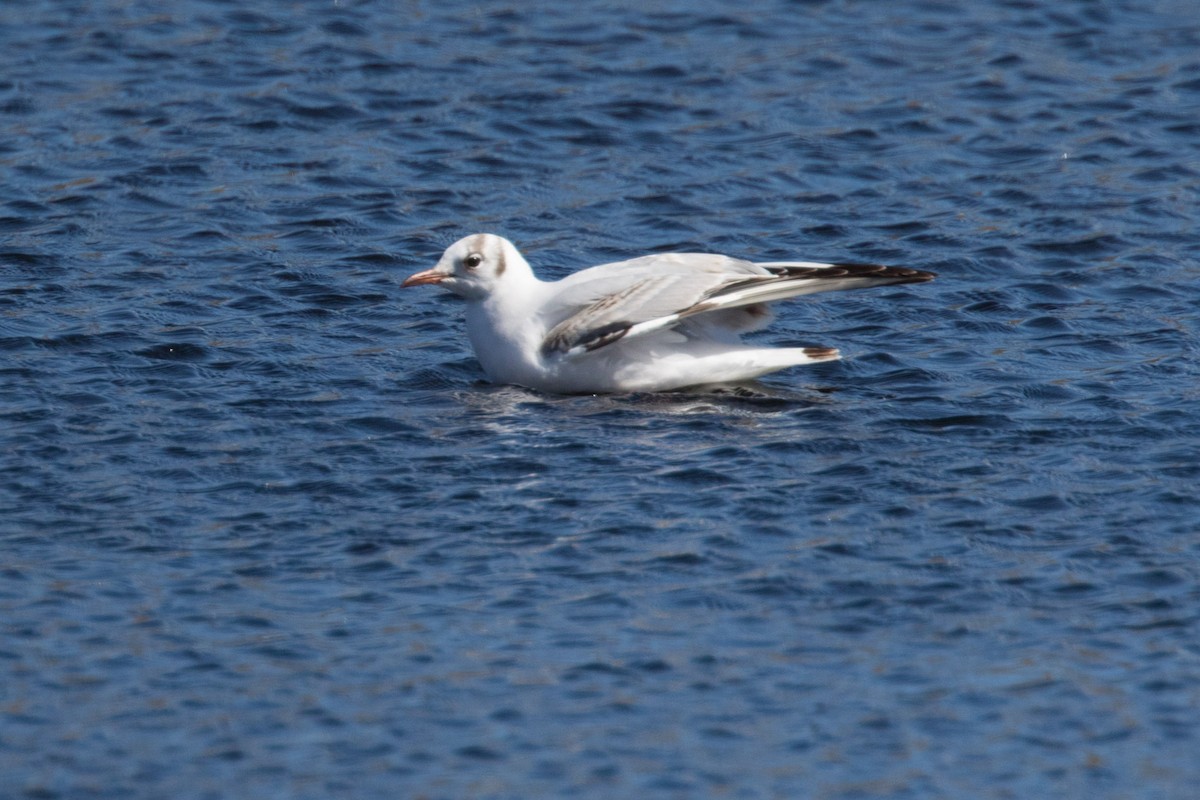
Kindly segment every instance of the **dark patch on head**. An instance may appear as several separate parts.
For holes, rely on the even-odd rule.
[[[501,244],[497,257],[497,264],[495,272],[496,277],[502,276],[506,269],[506,258],[503,246]]]

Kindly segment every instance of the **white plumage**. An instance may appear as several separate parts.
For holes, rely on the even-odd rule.
[[[410,276],[401,286],[436,284],[466,299],[467,333],[482,367],[492,381],[560,393],[596,393],[669,390],[694,385],[743,381],[786,367],[839,358],[833,348],[773,348],[743,344],[739,335],[764,325],[772,318],[766,303],[804,294],[890,284],[929,281],[935,275],[925,271],[866,264],[836,264],[812,262],[750,262],[716,254],[676,253],[646,256],[585,269],[556,282],[541,282],[511,242],[494,234],[475,234],[450,245],[434,268]]]

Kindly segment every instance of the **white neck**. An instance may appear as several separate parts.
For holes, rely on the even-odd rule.
[[[466,311],[466,329],[473,348],[483,368],[494,382],[530,384],[527,375],[541,370],[541,345],[548,328],[547,322],[530,311],[541,305],[549,286],[535,276],[518,254],[519,264],[509,264],[502,278],[486,297],[468,301]]]

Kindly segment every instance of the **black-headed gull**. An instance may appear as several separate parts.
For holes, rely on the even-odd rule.
[[[744,381],[787,367],[840,358],[837,349],[820,347],[776,348],[741,343],[740,334],[762,327],[771,319],[770,302],[804,294],[931,280],[935,274],[913,269],[851,263],[783,262],[755,263],[715,254],[673,253],[646,256],[585,269],[555,282],[540,281],[512,243],[496,234],[474,234],[449,246],[435,267],[408,277],[401,286],[436,284],[466,299],[466,330],[480,364],[491,381],[558,393],[601,393],[670,390],[689,386]]]

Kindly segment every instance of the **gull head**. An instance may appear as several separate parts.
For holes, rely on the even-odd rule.
[[[492,293],[512,273],[521,272],[529,273],[529,267],[515,247],[505,238],[492,234],[475,234],[461,239],[448,247],[434,268],[412,275],[402,283],[402,287],[435,284],[469,300],[481,299]]]

